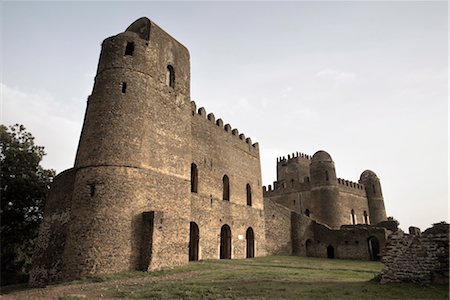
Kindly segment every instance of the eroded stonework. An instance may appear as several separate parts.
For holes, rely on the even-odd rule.
[[[88,98],[85,117],[75,161],[74,167],[59,174],[54,180],[46,206],[30,279],[31,285],[40,285],[92,275],[133,270],[149,271],[186,264],[191,260],[229,258],[248,258],[267,255],[286,254],[365,259],[377,259],[388,232],[385,227],[372,225],[386,220],[380,182],[374,172],[364,171],[358,184],[337,178],[331,156],[322,150],[311,156],[299,154],[278,160],[278,180],[273,188],[262,188],[259,145],[203,108],[198,108],[190,98],[190,60],[188,50],[147,18],[141,18],[128,27],[126,31],[104,40],[92,93]]]

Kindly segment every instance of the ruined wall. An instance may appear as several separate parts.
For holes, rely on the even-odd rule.
[[[345,225],[338,229],[333,229],[323,224],[321,224],[311,218],[304,215],[292,212],[291,217],[292,244],[293,254],[301,256],[320,257],[325,258],[330,257],[327,248],[331,246],[333,249],[333,258],[349,259],[372,260],[378,260],[381,255],[381,251],[384,247],[388,232],[385,228],[377,227],[369,225]],[[378,249],[372,249],[369,241],[375,239],[378,243]]]
[[[266,231],[266,247],[267,255],[288,255],[292,254],[292,240],[291,211],[287,208],[275,203],[268,199],[264,199],[264,204],[265,208],[264,211]]]
[[[449,223],[441,222],[428,229],[421,235],[405,234],[400,230],[390,236],[386,246],[382,261],[385,264],[381,274],[381,283],[396,282],[418,282],[425,283],[429,282],[444,283],[448,284],[449,280]]]
[[[54,178],[46,203],[44,211],[44,219],[40,226],[38,238],[33,257],[33,266],[30,273],[30,284],[33,286],[40,286],[50,282],[55,282],[61,280],[61,272],[63,264],[63,251],[66,241],[67,232],[71,211],[71,204],[74,181],[75,169],[70,169],[61,173]]]

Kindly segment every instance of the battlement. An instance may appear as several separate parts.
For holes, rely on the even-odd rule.
[[[259,142],[252,143],[252,139],[250,137],[246,137],[244,133],[239,134],[239,130],[236,128],[232,129],[231,124],[224,124],[223,120],[220,117],[217,121],[213,113],[207,114],[206,109],[203,107],[197,108],[195,101],[191,101],[191,110],[192,116],[199,116],[207,122],[209,122],[214,125],[225,131],[223,132],[231,133],[232,136],[236,136],[240,140],[249,145],[252,149],[259,150]]]
[[[337,178],[337,180],[338,184],[351,188],[362,190],[365,190],[365,188],[363,184],[358,183],[347,180],[341,178]]]
[[[283,162],[287,162],[291,160],[295,160],[302,159],[311,160],[312,156],[299,152],[294,152],[296,153],[288,154],[286,159],[286,156],[278,157],[277,158],[277,163]]]

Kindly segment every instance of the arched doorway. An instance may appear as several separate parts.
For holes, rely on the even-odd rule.
[[[189,251],[189,261],[197,261],[199,256],[199,229],[196,223],[194,222],[190,222],[190,232]]]
[[[375,261],[380,260],[380,256],[379,255],[380,251],[380,247],[379,242],[377,238],[372,236],[368,238],[368,246],[370,257],[371,260]]]
[[[223,225],[221,229],[220,242],[220,259],[231,259],[231,230],[229,226],[225,224],[226,225]]]
[[[254,258],[255,254],[254,243],[254,233],[252,228],[250,227],[249,227],[246,232],[246,257],[249,258]]]
[[[306,256],[309,257],[313,256],[312,253],[312,240],[310,239],[308,239],[305,244],[306,252]]]
[[[331,259],[334,259],[335,258],[334,247],[330,245],[327,248],[327,257]]]

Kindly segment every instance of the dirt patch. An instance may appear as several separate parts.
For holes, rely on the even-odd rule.
[[[145,276],[133,278],[105,281],[106,282],[83,283],[79,283],[73,284],[48,286],[44,288],[35,288],[3,295],[1,296],[2,300],[25,299],[53,299],[61,297],[66,297],[75,299],[90,298],[96,298],[112,299],[117,298],[115,294],[130,287],[148,286],[150,283],[165,281],[180,281],[197,275],[201,271],[192,271],[188,272],[157,276]]]

